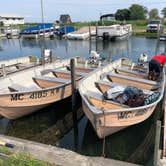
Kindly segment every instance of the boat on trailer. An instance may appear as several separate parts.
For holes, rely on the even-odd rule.
[[[0,90],[0,115],[9,119],[15,119],[25,115],[29,114],[46,106],[54,102],[64,99],[72,95],[71,88],[71,78],[70,63],[70,59],[65,60],[58,60],[54,62],[47,64],[34,67],[15,73],[0,78],[1,85]],[[78,81],[88,73],[94,69],[89,66],[85,62],[79,61],[79,57],[75,58],[76,65],[75,70],[75,74],[76,84],[78,87]]]
[[[165,75],[164,70],[159,79],[155,81],[148,80],[148,66],[139,66],[127,59],[122,58],[111,63],[92,72],[80,81],[79,86],[79,92],[81,96],[82,100],[82,104],[83,110],[85,114],[90,121],[96,132],[99,138],[103,138],[121,130],[127,127],[141,122],[147,119],[154,112],[155,108],[162,98],[163,97],[165,81]],[[124,93],[126,89],[136,89],[142,92],[142,102],[136,105],[135,102],[139,99],[135,98],[129,105],[129,102],[123,102]],[[111,90],[113,94],[108,95]],[[115,96],[110,98],[107,97],[113,95],[111,96]],[[118,90],[119,86],[121,90]]]

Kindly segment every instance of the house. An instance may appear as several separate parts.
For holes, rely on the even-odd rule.
[[[114,14],[103,14],[105,15],[101,15],[100,18],[101,21],[116,21],[115,16]]]
[[[68,24],[72,23],[70,16],[71,15],[65,14],[61,15],[60,16],[60,22],[63,23]]]
[[[0,14],[0,24],[5,25],[3,26],[15,25],[19,25],[24,24],[24,17],[16,15],[8,14]]]

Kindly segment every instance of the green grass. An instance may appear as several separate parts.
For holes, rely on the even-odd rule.
[[[11,155],[7,157],[7,156],[2,159],[1,157],[0,161],[0,165],[7,166],[57,166],[56,164],[52,164],[42,161],[38,160],[31,156],[27,154],[15,154]]]

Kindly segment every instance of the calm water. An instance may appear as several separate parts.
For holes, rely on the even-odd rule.
[[[63,58],[68,58],[73,56],[77,56],[88,57],[89,55],[89,51],[92,50],[98,50],[102,57],[109,58],[110,53],[111,53],[113,59],[117,59],[123,56],[128,57],[134,59],[138,58],[141,53],[144,52],[148,54],[149,58],[153,55],[155,54],[156,44],[156,39],[150,39],[138,37],[132,37],[128,40],[116,42],[104,42],[100,41],[96,44],[95,40],[90,43],[89,41],[78,41],[61,40],[55,39],[53,40],[47,39],[45,43],[45,47],[52,50],[54,56],[57,56]],[[39,40],[35,40],[15,39],[5,39],[5,38],[0,40],[0,60],[9,59],[24,56],[30,55],[41,56],[41,47],[43,46],[43,42]],[[164,41],[162,44],[162,41],[159,49],[158,52],[164,52]]]
[[[64,100],[51,105],[37,112],[22,118],[16,120],[10,121],[4,118],[0,120],[0,133],[7,135],[23,138],[57,146],[73,150],[85,155],[96,156],[102,156],[102,146],[103,140],[98,138],[90,123],[84,115],[81,109],[81,103],[79,98],[78,107],[79,108],[78,115],[79,115],[78,122],[75,128],[73,128],[73,118],[71,110],[71,97],[66,100]],[[155,54],[156,44],[156,40],[137,37],[131,37],[129,40],[117,42],[104,42],[100,41],[96,44],[95,40],[90,43],[89,41],[72,41],[53,39],[55,40],[46,40],[45,44],[47,48],[52,50],[54,56],[65,58],[76,56],[88,57],[90,50],[97,50],[103,58],[109,59],[110,54],[112,55],[112,59],[117,59],[121,57],[128,57],[136,61],[142,52],[148,53],[150,59],[150,57]],[[123,160],[129,160],[138,163],[146,163],[151,156],[145,154],[152,154],[153,150],[153,143],[150,143],[144,151],[145,151],[144,155],[131,159],[131,154],[133,154],[138,147],[142,142],[150,129],[153,116],[146,121],[137,125],[132,126],[111,136],[106,138],[106,149],[105,151],[106,157]],[[24,56],[31,55],[41,56],[41,47],[43,46],[43,42],[39,40],[7,39],[0,39],[0,60],[2,60]],[[164,43],[161,42],[160,48],[159,48],[157,53],[164,52]]]

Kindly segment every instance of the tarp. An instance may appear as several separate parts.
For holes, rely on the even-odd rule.
[[[48,29],[53,28],[53,24],[51,23],[46,23],[44,24],[40,24],[36,26],[26,28],[21,31],[21,33],[30,33],[41,30],[46,29]]]

